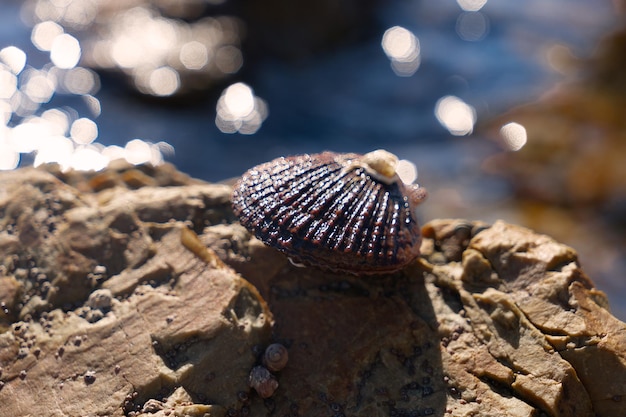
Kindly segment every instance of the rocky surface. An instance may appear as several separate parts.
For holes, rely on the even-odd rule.
[[[605,297],[579,267],[576,252],[546,236],[500,221],[492,225],[460,220],[434,220],[423,227],[422,259],[400,273],[362,278],[294,267],[279,253],[252,238],[231,214],[228,185],[208,184],[188,178],[166,165],[158,168],[117,166],[97,174],[61,173],[53,169],[24,169],[0,174],[0,415],[219,416],[541,416],[616,416],[626,411],[626,325],[610,315]],[[279,385],[274,395],[264,400],[248,387],[249,370],[261,364],[262,348],[275,341],[288,347],[288,366],[273,374]]]

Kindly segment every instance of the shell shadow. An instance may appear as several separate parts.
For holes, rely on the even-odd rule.
[[[424,280],[427,271],[417,261],[402,271],[392,274],[359,277],[351,275],[330,273],[312,268],[300,268],[287,264],[275,275],[268,279],[260,273],[250,279],[267,301],[274,316],[274,338],[289,348],[289,364],[278,376],[280,386],[274,397],[259,404],[279,416],[297,411],[298,415],[428,415],[441,416],[445,413],[446,394],[436,319]]]

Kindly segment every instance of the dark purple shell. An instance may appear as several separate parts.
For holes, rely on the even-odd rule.
[[[236,185],[233,194],[233,208],[241,223],[264,243],[283,252],[295,262],[335,271],[357,274],[371,274],[397,271],[418,257],[421,242],[420,229],[415,216],[415,207],[424,193],[414,185],[406,185],[396,176],[390,181],[380,181],[358,162],[362,155],[325,152],[318,154],[280,158],[255,167],[246,172]]]

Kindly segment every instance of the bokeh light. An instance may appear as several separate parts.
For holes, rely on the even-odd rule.
[[[459,98],[454,96],[445,96],[438,100],[435,106],[435,114],[438,120],[452,135],[459,136],[467,135],[472,133],[476,119],[476,113],[474,108],[463,101]]]
[[[98,128],[95,122],[89,119],[85,118],[79,118],[73,122],[71,126],[70,133],[71,138],[75,143],[80,144],[86,145],[91,143],[97,138],[98,134]]]
[[[62,170],[67,170],[70,166],[69,164],[71,156],[74,150],[74,145],[69,138],[62,136],[50,136],[42,139],[39,143],[35,158],[33,165],[36,167],[45,163],[55,163],[59,164]]]
[[[0,50],[0,140],[0,169],[9,170],[17,168],[22,160],[22,154],[34,154],[33,166],[55,162],[63,170],[100,170],[106,167],[111,160],[122,158],[132,163],[150,163],[156,165],[163,161],[162,151],[173,152],[171,145],[161,142],[156,145],[135,139],[128,147],[106,147],[96,142],[98,135],[98,126],[95,120],[101,113],[100,101],[93,95],[99,90],[100,84],[99,76],[92,70],[79,66],[81,48],[78,39],[66,33],[55,23],[46,21],[35,27],[32,34],[32,40],[39,50],[50,50],[50,62],[39,69],[26,65],[27,57],[21,49],[11,46]],[[150,82],[155,93],[165,95],[175,91],[176,76],[169,72],[167,68],[156,68]],[[74,95],[81,98],[92,117],[81,117],[77,111],[70,107],[57,108],[49,105],[56,94]],[[52,42],[47,36],[54,37]]]
[[[63,27],[53,21],[43,21],[34,26],[31,32],[31,41],[35,47],[42,51],[49,51],[52,49],[53,41],[60,35],[64,33]]]
[[[223,46],[216,50],[216,57],[215,64],[217,69],[225,74],[234,74],[239,71],[239,70],[243,64],[243,56],[240,49],[236,47],[232,46]]]
[[[507,149],[513,151],[518,151],[526,144],[527,140],[527,133],[525,127],[518,123],[512,122],[504,125],[500,130],[500,134]]]
[[[79,95],[87,95],[94,94],[100,89],[99,76],[93,71],[83,67],[76,67],[65,71],[60,71],[56,74],[59,84],[59,90],[67,93]]]
[[[15,150],[12,145],[5,137],[6,132],[6,128],[0,125],[0,170],[10,170],[15,169],[18,165],[20,161],[20,153]]]
[[[54,38],[50,52],[50,58],[53,64],[60,68],[65,69],[74,68],[79,62],[81,55],[81,48],[77,39],[71,35],[67,34],[61,34]]]
[[[480,10],[487,2],[487,0],[457,0],[457,2],[459,6],[463,10],[469,12],[476,12]]]
[[[207,17],[191,22],[167,18],[148,6],[140,5],[126,10],[122,9],[117,11],[114,16],[97,23],[97,29],[85,41],[85,61],[90,67],[123,73],[131,80],[131,84],[141,93],[161,97],[183,94],[211,87],[217,82],[239,71],[243,63],[243,57],[240,49],[241,37],[240,23],[233,17]]]
[[[456,24],[456,31],[460,38],[466,41],[474,42],[482,40],[486,37],[489,31],[489,21],[486,15],[480,12],[464,12],[459,15]]]
[[[187,69],[194,70],[199,70],[206,66],[209,60],[209,54],[206,46],[200,42],[196,41],[190,41],[183,45],[180,51],[180,61]]]
[[[20,89],[28,99],[36,103],[47,103],[51,98],[55,91],[55,81],[53,77],[49,76],[48,72],[43,70],[29,69],[24,70],[22,77],[20,77],[21,85]]]
[[[5,65],[6,65],[11,72],[16,75],[20,73],[24,69],[26,62],[26,54],[20,49],[14,46],[4,47],[0,52],[0,61]]]
[[[69,167],[72,169],[85,171],[92,170],[98,171],[104,169],[111,160],[101,152],[99,148],[92,146],[81,146],[74,150],[69,160]]]
[[[416,72],[420,65],[421,60],[420,55],[420,46],[418,38],[412,32],[405,28],[399,26],[395,26],[386,30],[383,36],[381,43],[383,50],[391,61],[391,66],[396,75],[401,76],[411,76]]]
[[[396,168],[397,175],[399,176],[403,183],[407,184],[411,184],[415,182],[418,177],[418,173],[416,165],[412,162],[405,159],[403,159],[398,161]]]
[[[169,96],[175,93],[180,88],[180,78],[178,72],[170,67],[166,66],[137,72],[135,81],[140,91],[156,96]]]
[[[223,133],[231,133],[252,134],[258,131],[268,114],[268,110],[265,101],[254,95],[253,91],[247,84],[239,82],[227,87],[223,92],[217,103],[216,125]]]
[[[149,163],[153,165],[158,165],[163,162],[163,157],[158,145],[155,145],[140,139],[134,139],[129,141],[124,148],[124,159],[131,164],[137,165],[142,164]]]
[[[4,66],[0,66],[0,99],[10,99],[14,95],[17,90],[17,78],[15,74],[14,74]]]
[[[101,105],[100,100],[93,96],[89,94],[86,94],[81,96],[82,99],[85,104],[91,112],[94,117],[98,117],[101,113]]]

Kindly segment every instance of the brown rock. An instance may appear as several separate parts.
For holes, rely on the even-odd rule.
[[[397,274],[359,278],[292,266],[281,254],[261,244],[235,222],[228,207],[229,187],[187,181],[170,168],[143,171],[143,187],[120,180],[129,174],[120,167],[95,175],[56,174],[62,181],[41,170],[26,169],[0,175],[0,223],[0,285],[12,290],[1,299],[14,313],[4,315],[5,328],[0,335],[0,401],[10,415],[263,416],[428,416],[611,416],[623,414],[626,389],[626,325],[609,314],[606,299],[579,267],[575,251],[547,237],[500,221],[493,225],[457,220],[436,220],[425,225],[421,259]],[[249,387],[250,370],[261,364],[262,351],[271,341],[286,345],[290,359],[284,369],[271,373],[279,388],[265,400]],[[106,178],[93,187],[88,184],[96,177]],[[248,278],[244,280],[224,264],[228,264]]]
[[[26,289],[13,304],[22,319],[0,334],[0,368],[2,415],[64,416],[69,415],[124,415],[150,408],[147,402],[165,400],[164,408],[194,415],[220,415],[239,404],[238,392],[248,391],[247,376],[257,359],[253,346],[268,344],[271,325],[271,313],[254,288],[222,263],[209,248],[193,246],[198,240],[182,221],[204,223],[200,203],[222,199],[224,186],[185,187],[174,193],[178,201],[166,221],[159,223],[152,217],[167,201],[165,189],[127,191],[120,188],[106,199],[90,194],[82,194],[43,171],[27,169],[4,175],[0,180],[6,197],[0,203],[0,211],[5,213],[1,235],[19,236],[14,252],[2,253],[0,259],[12,258],[3,264],[5,273]],[[190,398],[183,405],[173,399],[181,390]],[[56,200],[63,201],[56,211],[45,206]],[[189,206],[197,206],[196,212],[182,213]],[[220,205],[216,204],[206,210],[217,210]],[[127,278],[122,286],[120,277]]]

